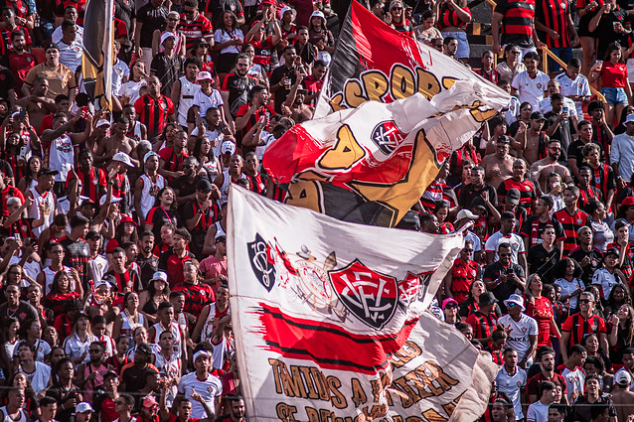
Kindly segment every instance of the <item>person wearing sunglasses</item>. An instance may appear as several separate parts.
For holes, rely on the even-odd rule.
[[[497,322],[503,325],[507,331],[510,331],[507,341],[507,347],[511,347],[516,350],[518,357],[518,364],[523,370],[532,364],[537,348],[538,325],[535,319],[525,314],[524,298],[518,294],[512,294],[504,303],[508,309],[508,314],[501,317]]]
[[[609,351],[609,346],[607,336],[607,327],[604,319],[600,316],[594,314],[596,299],[592,293],[584,292],[579,295],[579,312],[568,317],[562,326],[562,335],[560,339],[560,347],[563,363],[568,361],[570,348],[576,344],[580,344],[585,334],[593,333],[597,335],[601,348],[604,352]]]
[[[560,175],[566,185],[567,184],[573,181],[569,170],[558,162],[562,149],[560,141],[552,139],[546,144],[546,157],[543,158],[533,163],[530,170],[533,176],[533,180],[536,184],[537,192],[538,196],[548,192],[546,184],[546,180],[550,173],[556,173]]]

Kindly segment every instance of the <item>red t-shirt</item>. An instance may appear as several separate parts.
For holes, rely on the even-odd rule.
[[[550,336],[550,322],[554,316],[550,300],[543,296],[539,298],[525,298],[526,309],[525,314],[535,319],[538,325],[538,347],[547,346],[552,347]],[[531,303],[532,300],[535,303]]]
[[[628,74],[626,66],[624,63],[618,63],[614,64],[609,61],[603,63],[601,71],[601,81],[602,87],[620,88],[624,88],[628,82]]]

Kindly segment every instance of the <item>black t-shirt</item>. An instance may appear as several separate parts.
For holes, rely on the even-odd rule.
[[[489,202],[495,206],[498,204],[497,193],[495,189],[490,185],[485,183],[482,189],[475,189],[472,184],[465,185],[461,188],[459,196],[459,205],[465,208],[470,209],[472,206],[481,204],[484,205],[484,202],[481,195],[483,191],[488,191]]]
[[[122,383],[126,384],[125,385],[125,393],[135,393],[145,387],[145,373],[151,367],[147,366],[141,370],[134,364],[129,367],[124,369],[121,375]]]
[[[65,251],[65,256],[63,264],[69,267],[76,269],[78,273],[85,290],[89,284],[89,272],[90,250],[88,243],[81,238],[73,242],[69,237],[63,237],[58,243],[64,247]]]
[[[132,0],[115,0],[115,18],[119,19],[124,22],[125,25],[128,32],[128,40],[134,35],[130,33],[132,26],[132,20],[135,16],[135,2]]]
[[[10,317],[14,317],[18,319],[22,325],[26,320],[35,320],[39,318],[37,311],[33,306],[28,303],[21,300],[16,311],[10,311],[7,303],[3,303],[0,307],[0,324],[4,327],[8,327],[8,321]]]
[[[580,166],[584,158],[582,151],[585,145],[581,140],[576,140],[569,145],[568,152],[568,159],[573,158],[577,160],[577,167]],[[604,154],[602,146],[598,142],[590,141],[592,142],[600,147],[601,151],[599,157],[601,159],[603,158]]]
[[[207,230],[212,225],[216,218],[213,206],[210,206],[203,212],[197,199],[194,199],[186,202],[182,216],[185,223],[196,215],[196,212],[200,209],[202,212],[198,225],[191,230],[192,239],[189,245],[191,250],[196,253],[201,253],[203,248]]]
[[[243,15],[244,11],[241,2],[237,0],[210,0],[207,4],[205,11],[205,15],[212,15],[208,16],[211,21],[214,28],[220,28],[220,17],[224,11],[231,11],[237,16]]]
[[[222,87],[222,91],[225,91],[229,93],[228,102],[231,114],[235,117],[239,108],[248,103],[248,98],[247,94],[249,90],[257,84],[257,80],[252,75],[246,75],[245,77],[241,77],[234,73],[230,73],[224,79]]]
[[[151,63],[151,70],[159,79],[161,83],[161,94],[167,96],[171,95],[172,88],[175,83],[182,74],[183,70],[182,66],[183,62],[182,57],[174,53],[172,57],[168,57],[165,52],[161,52],[154,57]]]
[[[289,68],[285,66],[280,66],[274,69],[271,75],[270,80],[270,86],[274,86],[280,83],[285,76],[289,77],[293,85],[296,81],[296,74],[294,68]],[[281,106],[284,102],[291,90],[287,90],[284,86],[280,86],[275,93],[274,104],[274,108],[276,112],[281,113]]]
[[[177,192],[177,197],[183,197],[195,194],[196,190],[196,186],[201,179],[201,176],[197,175],[194,180],[190,182],[188,176],[182,176],[176,179],[174,179],[171,185],[173,189]],[[178,208],[179,215],[184,217],[185,203],[182,203]]]
[[[78,389],[74,387],[69,390],[62,389],[58,387],[54,386],[45,393],[56,400],[58,404],[58,410],[55,419],[61,422],[70,422],[73,417],[75,411],[75,407],[67,407],[62,410],[61,405],[72,398],[76,398],[78,403],[80,400],[80,393]]]
[[[520,265],[512,263],[508,267],[504,267],[498,260],[486,267],[483,277],[485,283],[497,280],[499,276],[508,274],[512,271],[520,278],[525,278],[525,271]],[[513,281],[505,281],[497,286],[491,291],[499,302],[498,303],[503,313],[507,312],[506,307],[503,302],[504,300],[508,299],[511,294],[518,293],[518,287]]]
[[[141,29],[140,42],[140,47],[151,48],[152,46],[152,38],[155,30],[162,30],[165,28],[167,16],[169,12],[166,6],[154,7],[151,2],[143,6],[138,10],[136,18],[138,23],[142,23],[143,25]]]
[[[602,252],[597,249],[593,249],[589,252],[584,252],[579,246],[570,252],[569,257],[575,260],[579,263],[587,256],[590,258],[591,262],[587,267],[582,267],[583,271],[581,279],[586,286],[592,285],[592,277],[594,273],[597,269],[602,267],[603,256]]]
[[[537,273],[545,283],[552,283],[554,280],[553,270],[555,265],[558,262],[561,251],[555,246],[550,252],[546,251],[542,244],[539,244],[529,249],[527,256],[527,260],[530,274]]]
[[[561,121],[553,134],[549,136],[551,140],[559,140],[562,147],[562,153],[558,161],[567,161],[567,153],[572,142],[572,137],[576,132],[569,118],[568,118]],[[559,115],[552,111],[545,114],[546,120],[544,127],[545,130],[554,125]]]
[[[5,99],[9,99],[9,90],[15,89],[15,82],[12,71],[5,66],[0,66],[0,97]]]
[[[142,254],[139,253],[136,261],[139,266],[141,282],[144,287],[147,287],[150,280],[152,279],[154,272],[158,271],[158,263],[159,259],[156,255],[152,254],[149,258],[145,258]]]

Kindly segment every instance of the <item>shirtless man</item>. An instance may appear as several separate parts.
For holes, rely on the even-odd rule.
[[[618,422],[624,422],[628,421],[628,417],[634,413],[634,392],[629,391],[629,387],[633,381],[627,372],[621,371],[615,378],[613,387],[611,392],[612,396],[611,397],[617,411],[617,418]]]
[[[486,178],[486,182],[493,186],[496,190],[502,182],[512,176],[513,172],[513,164],[516,159],[509,154],[510,142],[510,137],[503,135],[498,137],[495,148],[495,153],[484,157],[482,161],[481,165],[485,170]]]
[[[45,115],[56,112],[57,108],[54,100],[46,97],[49,87],[49,80],[42,78],[37,78],[34,82],[31,95],[18,99],[16,103],[28,111],[30,122],[35,128],[37,133],[40,131],[41,122]]]
[[[94,159],[95,163],[99,164],[109,162],[114,155],[119,152],[124,152],[129,155],[131,160],[135,167],[139,167],[140,163],[139,158],[136,153],[136,146],[137,142],[133,139],[126,136],[126,134],[129,124],[129,120],[124,117],[119,117],[112,127],[112,135],[108,138],[102,139],[98,146]]]
[[[523,158],[531,165],[540,159],[540,153],[546,146],[550,138],[542,131],[546,119],[541,112],[534,112],[531,114],[530,126],[527,130],[526,124],[520,121],[520,126],[516,135],[515,138],[519,143],[523,145]]]
[[[546,187],[546,181],[549,174],[554,172],[560,175],[565,184],[572,182],[572,178],[568,169],[562,165],[558,163],[558,159],[561,154],[561,143],[557,140],[549,140],[547,147],[547,156],[541,160],[534,163],[531,167],[531,172],[533,180],[536,184],[537,192],[539,196],[548,191]]]

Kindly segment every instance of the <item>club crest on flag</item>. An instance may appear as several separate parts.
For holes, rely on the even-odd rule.
[[[393,120],[381,122],[373,129],[371,138],[385,155],[389,155],[395,151],[406,138],[408,134],[401,132]]]
[[[268,245],[258,232],[254,241],[247,243],[250,261],[252,269],[260,283],[270,292],[274,286],[276,270],[275,267],[269,258],[269,249]]]

